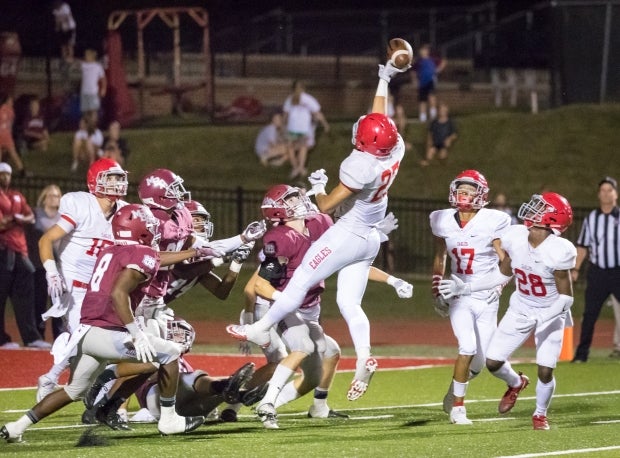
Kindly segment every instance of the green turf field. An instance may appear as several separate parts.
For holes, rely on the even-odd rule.
[[[135,425],[132,432],[113,431],[104,426],[86,427],[78,425],[83,406],[75,403],[31,428],[24,436],[26,444],[0,444],[0,456],[53,456],[57,453],[67,456],[167,456],[176,457],[197,455],[219,457],[301,456],[314,457],[459,457],[548,456],[573,450],[568,456],[618,457],[620,453],[618,398],[620,394],[620,380],[616,375],[619,368],[617,362],[598,359],[581,365],[560,363],[556,371],[557,390],[549,412],[551,431],[533,431],[530,417],[534,408],[535,366],[528,362],[516,362],[515,367],[529,375],[533,382],[523,393],[513,410],[503,416],[497,415],[497,403],[505,388],[502,382],[485,372],[471,383],[466,404],[469,416],[475,423],[471,426],[456,426],[450,424],[440,405],[451,374],[450,367],[411,370],[381,371],[376,374],[366,395],[356,402],[348,402],[344,396],[351,374],[338,374],[329,397],[330,407],[350,414],[350,420],[322,420],[305,418],[311,399],[306,397],[280,409],[279,430],[265,430],[248,408],[244,408],[238,423],[205,425],[184,436],[160,437],[154,425]],[[0,423],[12,420],[32,405],[35,390],[0,391]],[[88,446],[76,447],[81,438]]]

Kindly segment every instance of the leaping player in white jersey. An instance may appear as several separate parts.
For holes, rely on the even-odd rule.
[[[313,172],[309,178],[318,208],[323,213],[334,214],[337,220],[308,250],[287,286],[273,303],[264,317],[251,325],[229,325],[226,330],[234,337],[242,341],[249,340],[261,346],[269,345],[269,329],[285,317],[299,308],[310,288],[338,271],[338,284],[337,301],[340,311],[347,323],[357,355],[356,372],[347,394],[348,400],[356,400],[366,392],[371,378],[377,366],[377,361],[371,357],[370,324],[361,304],[368,280],[368,272],[380,248],[380,234],[376,226],[385,218],[388,202],[388,191],[396,176],[405,152],[405,145],[393,121],[387,116],[388,86],[391,77],[409,68],[397,69],[389,62],[379,66],[379,81],[371,113],[360,118],[353,126],[352,142],[355,147],[351,154],[340,164],[339,183],[328,195],[324,189],[328,179],[323,169]]]
[[[449,202],[453,208],[435,211],[430,214],[430,223],[435,242],[435,253],[433,265],[433,295],[438,296],[437,286],[445,273],[446,255],[450,260],[451,272],[464,282],[468,283],[498,271],[498,261],[503,258],[499,238],[511,225],[510,216],[498,210],[484,208],[488,203],[489,188],[485,177],[477,170],[464,170],[450,183]],[[469,381],[481,372],[485,364],[485,352],[492,335],[497,326],[497,315],[499,304],[499,294],[494,291],[480,291],[477,295],[457,297],[445,303],[453,332],[458,342],[458,355],[455,362],[452,381],[443,402],[444,411],[449,414],[451,423],[459,425],[471,425],[472,421],[467,418],[464,402]]]
[[[117,162],[103,157],[92,164],[87,173],[87,183],[89,192],[78,191],[64,194],[60,202],[59,212],[61,216],[58,222],[42,235],[39,241],[40,258],[46,271],[48,290],[53,306],[43,315],[44,319],[51,317],[64,317],[67,332],[63,333],[55,340],[51,354],[63,355],[70,335],[79,326],[81,307],[98,254],[103,248],[115,244],[111,227],[111,218],[116,210],[127,204],[119,198],[126,196],[128,186],[127,173]],[[56,357],[53,367],[38,379],[37,401],[41,400],[49,393],[57,388],[60,375],[68,365],[68,357]],[[55,259],[53,245],[59,240],[58,259]]]
[[[441,294],[447,297],[468,295],[504,283],[514,275],[517,287],[510,299],[510,305],[488,345],[486,365],[490,372],[507,383],[508,388],[500,401],[498,409],[500,413],[506,413],[512,409],[520,392],[528,385],[529,379],[524,375],[515,371],[507,360],[534,332],[538,378],[536,389],[536,406],[532,419],[534,430],[548,430],[547,412],[555,387],[555,379],[553,375],[561,351],[564,326],[573,326],[570,311],[573,301],[573,292],[570,271],[575,265],[577,252],[573,243],[559,236],[572,224],[573,215],[570,203],[562,196],[552,191],[534,196],[520,207],[518,217],[523,220],[524,225],[513,225],[501,238],[501,245],[506,254],[500,265],[500,272],[469,284],[462,283],[458,277],[442,281],[439,287]]]

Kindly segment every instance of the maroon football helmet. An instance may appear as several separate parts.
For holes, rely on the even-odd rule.
[[[87,183],[89,192],[98,197],[105,197],[115,201],[120,197],[126,196],[128,187],[127,172],[114,160],[107,158],[101,158],[94,162],[89,168],[87,172]]]
[[[308,197],[301,193],[301,189],[284,184],[279,184],[270,188],[265,195],[261,207],[262,213],[265,218],[274,222],[287,221],[297,219],[303,219],[311,214],[316,213],[316,209]]]
[[[165,210],[169,210],[175,207],[181,202],[191,200],[191,195],[183,186],[184,179],[167,169],[160,168],[154,170],[146,175],[141,181],[138,188],[138,193],[139,197],[144,204],[152,208],[157,208]]]
[[[123,245],[139,244],[150,246],[157,248],[160,240],[160,235],[158,230],[160,222],[146,205],[136,204],[129,204],[120,208],[114,215],[111,221],[113,235],[116,244]]]
[[[518,218],[522,219],[526,227],[536,226],[551,229],[555,235],[559,235],[565,231],[572,223],[573,219],[573,214],[571,206],[565,197],[553,192],[546,192],[541,195],[536,194],[532,196],[530,201],[522,204],[518,212]]]
[[[185,320],[177,316],[176,318],[168,322],[166,339],[182,345],[184,349],[183,353],[189,352],[195,340],[196,333],[192,325]]]

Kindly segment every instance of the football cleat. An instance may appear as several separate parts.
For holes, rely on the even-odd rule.
[[[244,365],[240,368],[231,376],[230,376],[224,389],[222,392],[222,396],[225,402],[232,404],[239,402],[241,397],[239,391],[242,386],[253,376],[255,364],[251,362]]]
[[[455,406],[451,408],[450,415],[450,423],[458,425],[470,425],[474,423],[467,418],[465,406]]]
[[[267,403],[260,406],[256,409],[256,413],[266,429],[279,429],[277,421],[277,414],[274,405],[270,403]]]
[[[240,402],[246,406],[250,406],[261,400],[265,395],[269,386],[267,382],[248,390],[240,390],[241,396]]]
[[[106,412],[106,410],[102,408],[97,410],[95,416],[96,420],[101,423],[106,425],[110,428],[114,430],[131,431],[127,421],[123,420],[123,419],[116,411]]]
[[[88,390],[83,400],[86,409],[92,409],[95,404],[98,395],[103,388],[104,384],[101,384],[97,379]]]
[[[165,418],[161,418],[158,422],[158,429],[161,434],[165,436],[168,435],[186,433],[194,430],[204,423],[205,418],[201,416],[184,417],[176,414]]]
[[[243,325],[231,324],[226,327],[226,331],[237,340],[253,342],[263,348],[267,348],[270,344],[270,336],[268,331],[260,331],[253,325]]]
[[[453,379],[443,399],[443,409],[445,413],[449,414],[453,411],[452,410],[454,403],[455,397],[453,391],[454,387],[454,383]]]
[[[534,415],[532,418],[533,425],[533,429],[536,430],[549,430],[550,428],[549,423],[548,425],[547,417],[543,415]]]
[[[326,405],[322,406],[311,405],[307,414],[308,418],[339,418],[348,419],[349,415],[335,411],[331,409]]]
[[[142,408],[136,412],[129,420],[130,422],[135,423],[157,423],[157,418],[152,415],[148,408]]]
[[[517,387],[508,387],[508,389],[505,393],[500,401],[498,408],[499,413],[504,414],[511,410],[514,406],[518,397],[519,393],[527,387],[529,383],[529,378],[520,372],[519,373],[521,384]]]
[[[82,423],[85,424],[98,424],[99,422],[96,417],[96,413],[98,409],[95,407],[96,408],[86,409],[83,413],[81,419]]]
[[[49,394],[53,392],[59,388],[59,385],[46,374],[44,374],[38,378],[36,397],[37,402],[39,402]]]
[[[359,399],[367,390],[372,377],[377,368],[378,364],[375,358],[370,357],[363,360],[358,360],[356,364],[356,370],[354,378],[347,393],[347,399],[351,401]]]
[[[18,433],[17,431],[12,431],[14,425],[16,425],[16,422],[10,422],[3,426],[0,430],[0,437],[6,440],[7,443],[18,443],[22,442],[22,433]]]

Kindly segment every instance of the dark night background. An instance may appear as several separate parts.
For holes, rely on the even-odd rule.
[[[371,10],[407,8],[427,8],[434,7],[479,5],[486,2],[479,0],[448,0],[419,0],[414,2],[385,0],[375,1],[326,1],[322,0],[298,2],[293,0],[288,2],[268,0],[234,1],[217,0],[205,1],[105,0],[94,1],[82,0],[68,0],[77,24],[77,50],[78,54],[87,46],[100,47],[101,40],[105,34],[107,18],[112,11],[119,9],[136,9],[157,6],[199,6],[208,10],[211,27],[211,34],[215,38],[213,51],[217,53],[217,31],[243,23],[248,19],[276,8],[282,8],[285,12],[337,10],[341,11],[366,9]],[[24,55],[44,55],[48,52],[55,53],[55,47],[50,39],[53,25],[51,0],[1,0],[0,5],[0,31],[16,31],[19,35]],[[496,1],[498,17],[540,2],[531,0]],[[162,41],[166,47],[169,42],[169,36],[164,36]],[[157,42],[156,34],[149,39]]]

